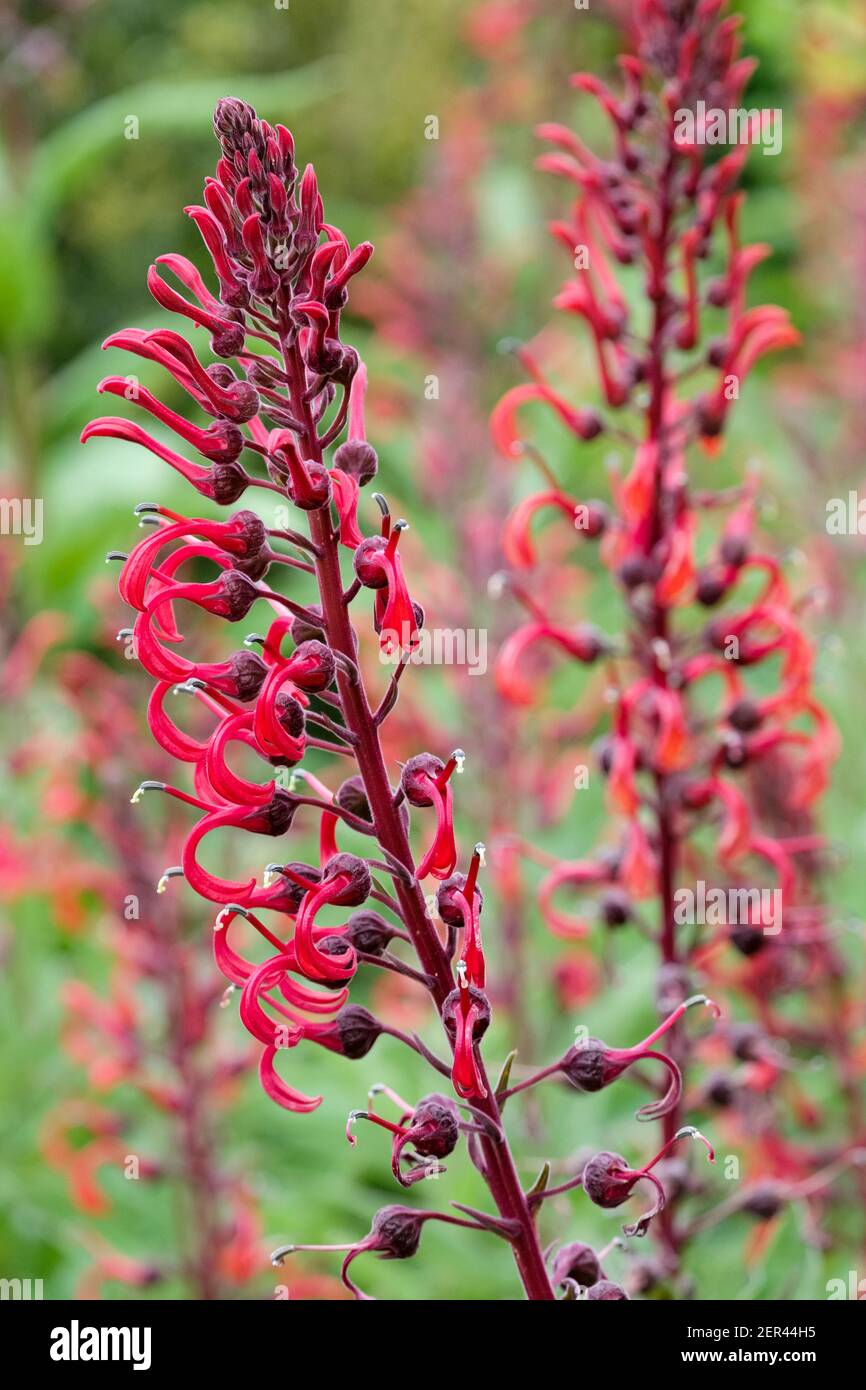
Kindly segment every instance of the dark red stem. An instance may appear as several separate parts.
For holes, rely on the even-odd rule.
[[[432,981],[430,992],[438,1011],[455,986],[449,961],[426,907],[422,890],[414,874],[414,862],[407,834],[394,803],[377,727],[362,680],[355,681],[338,665],[337,680],[346,723],[356,740],[354,750],[380,845],[398,859],[414,876],[411,885],[395,880],[395,892],[405,924],[423,969]],[[515,1260],[528,1299],[552,1301],[554,1297],[534,1222],[502,1124],[498,1103],[485,1076],[486,1098],[472,1103],[490,1119],[500,1138],[479,1137],[486,1180],[498,1213],[520,1231],[511,1242]],[[329,646],[355,663],[357,651],[341,576],[338,547],[328,507],[310,512],[310,535],[318,551],[315,564],[323,615]],[[307,403],[303,399],[304,368],[297,345],[288,334],[286,304],[279,306],[283,326],[281,341],[287,375],[292,383],[292,412],[304,425],[305,458],[321,462],[321,443]]]

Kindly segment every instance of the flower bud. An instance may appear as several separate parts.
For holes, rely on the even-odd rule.
[[[318,510],[328,504],[331,496],[331,481],[329,472],[325,465],[317,461],[307,460],[302,467],[306,477],[302,483],[292,476],[288,484],[289,495],[294,504],[304,511]]]
[[[267,530],[263,521],[256,513],[248,509],[241,509],[229,515],[229,523],[237,533],[235,539],[242,543],[243,549],[239,552],[242,559],[254,558],[267,548],[268,542]],[[233,556],[237,554],[236,550],[232,552]]]
[[[743,1203],[743,1209],[762,1220],[770,1220],[782,1210],[785,1204],[784,1196],[776,1184],[766,1183],[755,1188],[746,1198]]]
[[[460,1136],[460,1116],[455,1101],[443,1095],[434,1093],[421,1099],[413,1112],[409,1134],[413,1147],[422,1157],[443,1158],[450,1154],[456,1146]]]
[[[738,1060],[746,1062],[760,1061],[764,1057],[766,1048],[766,1036],[759,1026],[752,1023],[746,1022],[732,1025],[728,1031],[728,1042],[732,1053]]]
[[[402,1206],[392,1205],[381,1209],[376,1214],[372,1222],[370,1248],[379,1251],[386,1257],[397,1259],[411,1258],[418,1251],[424,1220],[423,1214]]]
[[[305,731],[305,710],[299,700],[285,691],[280,691],[276,697],[275,706],[277,720],[283,730],[292,738],[298,739],[302,737]],[[286,755],[275,760],[281,765],[286,764]]]
[[[563,1247],[556,1254],[553,1265],[552,1276],[554,1285],[558,1285],[566,1279],[571,1279],[583,1287],[589,1288],[597,1283],[602,1277],[601,1266],[595,1251],[588,1245],[578,1242],[573,1242]]]
[[[462,892],[467,883],[467,874],[455,873],[439,885],[436,896],[439,915],[442,921],[450,927],[461,928],[465,926],[465,904]],[[483,894],[476,885],[474,892],[479,901],[479,910],[483,903]]]
[[[280,874],[283,878],[283,885],[281,893],[281,899],[286,905],[285,911],[291,908],[296,913],[308,889],[288,875],[295,875],[311,883],[315,884],[321,881],[322,873],[321,869],[295,860],[286,864],[282,870],[274,868],[273,872]]]
[[[721,1109],[727,1108],[733,1104],[736,1097],[736,1088],[731,1078],[723,1072],[717,1072],[708,1077],[703,1088],[703,1095],[708,1103]]]
[[[343,443],[335,452],[333,462],[335,467],[355,479],[359,486],[364,486],[376,476],[378,469],[378,457],[374,448],[364,440],[350,439]]]
[[[727,716],[728,723],[739,732],[745,734],[753,732],[759,728],[763,721],[763,715],[758,705],[753,701],[746,699],[742,699],[731,708]]]
[[[404,765],[401,776],[401,787],[409,803],[416,807],[431,807],[434,803],[428,787],[429,780],[435,782],[446,766],[441,759],[429,753],[421,753],[410,758]]]
[[[602,896],[599,903],[599,911],[601,919],[606,926],[614,928],[624,925],[632,919],[633,905],[630,896],[623,890],[611,889]]]
[[[590,501],[585,507],[584,520],[585,524],[581,524],[580,529],[581,535],[589,539],[595,539],[604,533],[608,526],[610,518],[609,510],[603,502],[597,501]]]
[[[473,986],[468,986],[468,996],[471,1004],[476,1010],[472,1031],[472,1041],[477,1042],[482,1038],[489,1026],[491,1018],[491,1008],[487,996],[480,990]],[[457,1035],[458,1017],[461,1011],[461,1002],[464,991],[457,987],[447,996],[442,1006],[441,1017],[448,1036],[453,1041]]]
[[[604,637],[598,629],[588,624],[582,624],[569,633],[568,644],[568,651],[578,660],[587,664],[593,663],[600,656],[609,650],[609,645]]]
[[[604,1043],[596,1038],[591,1038],[569,1049],[562,1061],[561,1070],[572,1085],[581,1090],[591,1093],[601,1090],[618,1076],[628,1064],[617,1065],[611,1057]]]
[[[261,832],[276,837],[283,835],[290,827],[297,809],[297,803],[294,797],[286,790],[278,787],[275,791],[271,801],[263,807],[257,808],[256,815],[265,818],[265,828]]]
[[[215,108],[213,120],[214,130],[225,153],[229,155],[243,147],[244,137],[249,135],[256,122],[256,115],[253,107],[238,99],[229,97],[218,100]]]
[[[631,1173],[623,1156],[609,1151],[602,1151],[591,1158],[585,1165],[582,1171],[582,1185],[586,1194],[594,1204],[608,1209],[620,1206],[629,1198],[636,1181],[635,1175]]]
[[[241,466],[236,462],[217,462],[209,470],[206,488],[204,484],[199,490],[204,492],[220,505],[228,505],[238,500],[246,490],[249,480]]]
[[[377,912],[370,910],[364,910],[353,913],[349,920],[344,935],[357,951],[365,955],[380,956],[396,934],[396,930]]]
[[[238,323],[227,326],[211,335],[211,347],[215,355],[227,359],[235,357],[244,349],[246,336],[243,324]],[[228,308],[225,312],[227,317],[235,311]]]
[[[748,557],[749,551],[748,543],[744,536],[737,535],[727,535],[722,538],[720,545],[720,554],[723,561],[728,565],[738,568],[743,565]]]
[[[372,815],[363,780],[361,776],[353,776],[343,782],[336,792],[334,799],[337,805],[364,820],[372,823]]]
[[[232,654],[229,660],[230,677],[234,682],[234,689],[231,693],[241,702],[246,703],[256,698],[266,677],[268,669],[265,663],[258,654],[247,649],[242,649]]]
[[[698,602],[705,607],[711,607],[718,603],[729,588],[723,577],[709,570],[704,570],[699,573],[697,577],[695,592]]]
[[[737,769],[743,767],[748,761],[748,751],[742,738],[733,736],[726,739],[722,751],[722,755],[725,766],[731,769]]]
[[[226,362],[213,363],[205,369],[209,377],[224,391],[231,397],[230,403],[224,402],[225,412],[238,424],[244,423],[257,415],[260,407],[260,398],[253,384],[248,380],[238,378]]]
[[[357,966],[352,944],[345,933],[332,935],[321,939],[317,942],[317,949],[320,953],[340,962],[343,957],[347,958],[345,962],[346,974],[342,977],[323,979],[321,983],[323,987],[335,990],[342,988],[354,974]]]
[[[221,593],[220,614],[231,622],[237,622],[246,616],[258,597],[254,582],[247,576],[238,570],[231,569],[223,572],[220,578]]]
[[[292,667],[294,682],[305,691],[316,692],[323,690],[332,684],[336,673],[336,661],[332,651],[325,643],[313,637],[301,643],[292,654],[290,661]]]
[[[761,928],[747,923],[738,923],[731,928],[729,935],[730,942],[742,956],[749,958],[759,953],[768,945],[768,939]]]
[[[303,618],[295,617],[292,622],[290,630],[292,639],[297,646],[309,640],[322,640],[325,636],[323,620],[321,626],[317,627]],[[308,605],[310,612],[321,617],[321,609],[319,605]]]
[[[601,1280],[586,1291],[586,1301],[599,1301],[628,1300],[629,1296],[623,1287],[609,1280]]]
[[[342,906],[357,906],[363,903],[369,895],[372,887],[372,879],[369,867],[364,860],[347,853],[340,853],[330,858],[324,868],[322,883],[344,877],[347,881],[344,885],[337,888],[328,898],[331,903]]]
[[[388,542],[383,536],[372,536],[364,539],[354,552],[354,567],[357,578],[366,587],[376,589],[387,587],[388,582],[387,570],[380,561],[387,549]]]
[[[644,585],[656,583],[660,574],[660,567],[657,561],[651,557],[638,552],[634,552],[622,562],[617,573],[621,582],[627,589],[632,590]]]
[[[383,1031],[383,1026],[377,1018],[361,1005],[345,1005],[336,1016],[335,1025],[342,1055],[352,1060],[359,1060],[368,1054]]]

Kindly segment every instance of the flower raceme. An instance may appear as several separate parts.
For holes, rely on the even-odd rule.
[[[268,528],[254,510],[234,510],[227,521],[182,515],[148,503],[136,510],[151,532],[124,558],[119,592],[137,614],[131,634],[135,655],[156,682],[147,715],[159,746],[193,770],[194,792],[149,781],[136,794],[159,789],[201,813],[185,841],[179,868],[167,870],[162,886],[180,872],[202,896],[223,907],[215,934],[216,961],[241,993],[241,1017],[265,1048],[262,1074],[267,1090],[289,1108],[308,1109],[311,1102],[277,1080],[274,1069],[275,1033],[281,1027],[292,1046],[304,1036],[343,1050],[338,1023],[316,1020],[340,1014],[358,961],[349,923],[323,928],[316,916],[327,907],[359,907],[373,890],[367,862],[339,851],[337,826],[374,835],[369,804],[352,780],[333,791],[300,768],[290,792],[277,783],[281,771],[297,768],[310,747],[350,757],[355,736],[341,719],[340,698],[332,692],[338,667],[354,683],[354,656],[329,644],[323,607],[298,604],[272,587],[267,576],[279,568],[312,574],[323,546],[294,532]],[[364,432],[365,370],[354,349],[340,342],[340,320],[351,280],[373,253],[369,242],[352,249],[340,231],[326,223],[312,167],[298,175],[290,132],[261,122],[245,104],[228,99],[217,107],[215,126],[222,150],[215,176],[205,184],[203,205],[187,208],[210,255],[219,288],[214,295],[195,266],[181,255],[161,256],[148,274],[148,289],[161,306],[207,332],[216,361],[208,364],[177,331],[126,329],[105,343],[160,367],[211,422],[195,425],[131,377],[107,376],[98,389],[142,409],[203,459],[195,463],[129,419],[109,415],[87,425],[82,438],[107,437],[137,444],[159,455],[207,499],[231,506],[249,489],[270,490],[326,523],[333,505],[339,520],[339,542],[353,554],[358,587],[371,588],[383,647],[404,631],[410,647],[422,616],[409,597],[397,544],[405,523],[392,524],[385,506],[380,535],[364,536],[358,521],[360,490],[376,475],[378,459]],[[284,835],[302,805],[319,818],[320,863],[275,865],[266,883],[218,878],[199,862],[204,839],[225,827],[271,837]],[[457,867],[448,779],[456,766],[421,754],[415,782],[408,763],[397,799],[415,807],[435,807],[437,831],[420,868],[446,879]],[[198,661],[180,652],[185,608],[235,624],[260,600],[273,610],[271,625],[222,661]],[[228,926],[241,915],[277,953],[257,966],[228,945]],[[173,689],[191,695],[212,727],[204,737],[187,734],[166,701]],[[234,771],[233,760],[242,749],[259,757],[268,774],[259,781]],[[211,567],[212,579],[185,579],[191,565]],[[328,445],[337,445],[330,469],[322,460]],[[294,929],[289,943],[278,925],[288,921]],[[395,932],[379,917],[384,941]],[[262,919],[278,913],[276,932]]]
[[[290,132],[259,119],[245,103],[228,98],[217,105],[214,124],[222,153],[201,204],[188,209],[211,260],[218,291],[182,256],[162,256],[150,270],[147,286],[159,305],[208,336],[212,363],[174,330],[124,330],[106,341],[162,370],[206,419],[194,425],[134,381],[110,375],[100,389],[142,410],[203,460],[194,462],[129,420],[107,415],[83,433],[134,444],[161,457],[203,497],[233,509],[245,493],[263,491],[296,508],[297,527],[269,526],[250,508],[231,510],[226,520],[183,515],[151,502],[136,509],[148,533],[122,561],[120,592],[137,616],[125,635],[154,684],[147,717],[156,743],[190,774],[191,788],[148,779],[133,796],[157,790],[197,815],[178,858],[159,881],[162,892],[179,876],[215,909],[214,961],[239,1000],[239,1020],[260,1048],[259,1076],[266,1094],[287,1110],[305,1114],[323,1103],[281,1074],[286,1052],[298,1058],[311,1043],[349,1059],[364,1057],[383,1035],[409,1047],[450,1083],[456,1098],[432,1092],[414,1104],[395,1098],[400,1119],[390,1122],[369,1108],[355,1114],[393,1134],[392,1174],[402,1187],[435,1170],[466,1134],[468,1154],[487,1183],[496,1213],[464,1208],[465,1217],[391,1207],[378,1214],[369,1238],[348,1246],[342,1276],[354,1294],[348,1266],[365,1249],[396,1259],[415,1254],[423,1222],[435,1219],[507,1240],[528,1298],[547,1301],[556,1297],[535,1222],[546,1193],[522,1188],[499,1107],[508,1082],[490,1083],[481,1049],[491,1020],[481,928],[483,846],[477,845],[463,874],[454,831],[452,781],[463,770],[464,754],[411,753],[393,782],[379,740],[425,617],[406,584],[400,545],[406,529],[377,493],[377,532],[366,534],[361,490],[376,476],[377,460],[365,428],[366,372],[340,333],[350,285],[373,253],[368,242],[354,248],[327,220],[312,166],[299,175]],[[349,999],[352,983],[361,969],[393,972],[429,994],[451,1061]],[[278,857],[260,877],[227,877],[204,866],[203,845],[221,831],[282,839],[300,820],[311,820],[319,841],[311,862]],[[374,701],[359,662],[360,645],[349,611],[363,590],[372,590],[372,629],[397,666],[381,698]],[[535,612],[536,629],[512,650],[513,684],[521,688],[527,648],[542,640],[589,663],[606,647],[593,629],[567,630]],[[270,621],[221,658],[201,637],[202,628],[244,621],[257,605]],[[622,742],[646,705],[666,721],[672,761],[678,754],[678,709],[647,686],[639,710],[624,711]],[[633,1055],[605,1049],[603,1085],[629,1066]],[[648,1049],[674,1022],[670,1018],[634,1052],[635,1059],[660,1056],[674,1079],[676,1064]],[[302,766],[310,750],[344,767],[337,776]],[[635,842],[631,876],[636,889],[649,848]],[[436,881],[439,927],[428,910],[421,884]],[[597,322],[605,344],[614,325],[611,316]],[[603,512],[596,508],[589,531],[604,532]],[[350,551],[353,577],[344,580],[341,556]],[[196,707],[188,729],[183,705]]]
[[[596,746],[610,816],[620,828],[615,846],[558,864],[528,845],[523,852],[548,866],[537,900],[548,927],[564,940],[585,937],[596,920],[606,929],[633,924],[655,941],[659,956],[659,1001],[671,1027],[670,1090],[640,1116],[661,1118],[667,1142],[677,1129],[692,1046],[674,1022],[694,989],[725,981],[720,950],[753,957],[751,982],[737,983],[782,1037],[787,1025],[773,1014],[767,987],[789,994],[804,980],[838,981],[840,965],[814,885],[816,853],[823,847],[811,820],[837,750],[836,732],[812,691],[814,651],[803,629],[802,606],[760,530],[756,472],[726,490],[696,487],[689,454],[695,444],[709,462],[720,454],[739,392],[760,358],[800,341],[783,308],[747,305],[750,279],[771,248],[741,240],[743,195],[736,187],[749,149],[746,142],[709,161],[705,143],[683,144],[674,137],[675,112],[704,105],[735,108],[754,65],[740,55],[736,19],[724,15],[724,0],[638,0],[630,21],[637,51],[620,58],[620,83],[609,86],[591,73],[574,76],[573,87],[598,105],[611,134],[612,153],[598,154],[565,125],[544,124],[537,133],[551,148],[538,167],[566,182],[573,202],[566,216],[550,225],[555,242],[567,250],[572,270],[554,306],[589,332],[603,408],[574,403],[526,346],[513,353],[530,379],[507,392],[490,419],[493,444],[502,457],[540,466],[544,488],[518,501],[504,532],[505,580],[530,619],[500,649],[496,681],[504,698],[537,711],[543,697],[536,658],[541,643],[582,664],[604,655],[609,676],[610,725]],[[600,566],[615,583],[627,615],[626,633],[588,645],[574,616],[548,615],[545,604],[562,587],[536,541],[541,526],[575,531],[578,556],[597,544]],[[730,923],[719,939],[686,941],[674,917],[674,893],[682,875],[702,872],[732,885],[770,880],[782,900],[783,937],[773,943],[764,918]],[[610,502],[584,498],[531,441],[531,420],[546,411],[572,443],[608,439],[631,457],[628,465],[611,464]],[[605,1085],[653,1039],[619,1054],[594,1039],[524,1084],[559,1073],[586,1090]],[[685,1234],[670,1205],[657,1225],[669,1275],[675,1275]],[[648,310],[639,317],[619,286],[619,266],[635,268]],[[599,906],[566,913],[560,901],[568,890]],[[814,1034],[833,1050],[832,1002],[827,992],[828,1016]],[[797,819],[794,833],[784,824],[782,801]],[[650,926],[642,912],[654,902],[659,920]],[[712,258],[721,262],[721,274],[704,273]],[[774,1112],[769,1112],[765,1142],[769,1153]]]

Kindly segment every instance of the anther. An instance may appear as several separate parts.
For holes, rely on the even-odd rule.
[[[182,866],[172,866],[164,871],[157,884],[156,890],[158,894],[164,893],[167,889],[169,881],[175,877],[184,877]]]
[[[137,805],[146,791],[153,790],[166,791],[166,783],[149,780],[139,784],[130,800],[130,804]]]

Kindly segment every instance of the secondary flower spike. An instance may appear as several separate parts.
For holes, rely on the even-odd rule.
[[[541,123],[539,168],[564,186],[562,210],[549,227],[565,279],[553,302],[560,324],[507,348],[522,377],[506,391],[490,418],[491,442],[512,473],[541,471],[541,491],[521,477],[500,549],[507,568],[496,581],[526,612],[499,645],[495,679],[500,696],[525,714],[524,745],[537,752],[533,786],[544,789],[537,825],[564,848],[561,860],[526,840],[526,805],[520,807],[520,855],[543,872],[530,888],[546,926],[568,946],[554,973],[562,992],[592,993],[596,950],[616,980],[638,932],[655,963],[659,1029],[634,1047],[616,1048],[596,1036],[500,1091],[500,1101],[549,1077],[587,1092],[604,1088],[625,1072],[655,1093],[637,1116],[658,1121],[667,1146],[694,1104],[720,1104],[730,1127],[765,1172],[776,1174],[779,1140],[815,1108],[779,1084],[782,1045],[812,1049],[850,1076],[857,1066],[847,1032],[854,1015],[821,881],[828,857],[815,812],[839,743],[830,718],[814,696],[815,645],[807,629],[825,563],[809,552],[816,580],[792,581],[763,526],[765,485],[755,464],[741,467],[753,444],[736,404],[747,392],[768,412],[754,368],[801,340],[784,307],[752,302],[757,272],[774,248],[743,241],[747,195],[737,187],[762,120],[743,107],[755,63],[741,52],[741,24],[721,0],[636,0],[613,8],[627,38],[615,71],[573,75],[580,134],[561,122]],[[696,1228],[685,1213],[704,1193],[678,1156],[679,1175],[654,1226],[653,1284],[676,1297],[684,1258]],[[724,1029],[704,1041],[681,1017],[699,989],[757,1023],[779,1048],[747,1060],[747,1079]],[[607,814],[601,845],[586,844],[580,795],[568,826],[554,823],[566,811],[569,765],[580,793],[600,774]],[[585,476],[607,469],[609,496],[583,503]],[[716,118],[746,115],[723,150]],[[727,905],[715,922],[699,907],[707,890]],[[607,637],[592,642],[589,621],[602,613]],[[595,367],[594,385],[578,367],[586,346]],[[713,1086],[701,1078],[703,1057],[720,1068]],[[822,1153],[802,1140],[804,1172]],[[835,1125],[834,1150],[858,1136]]]

